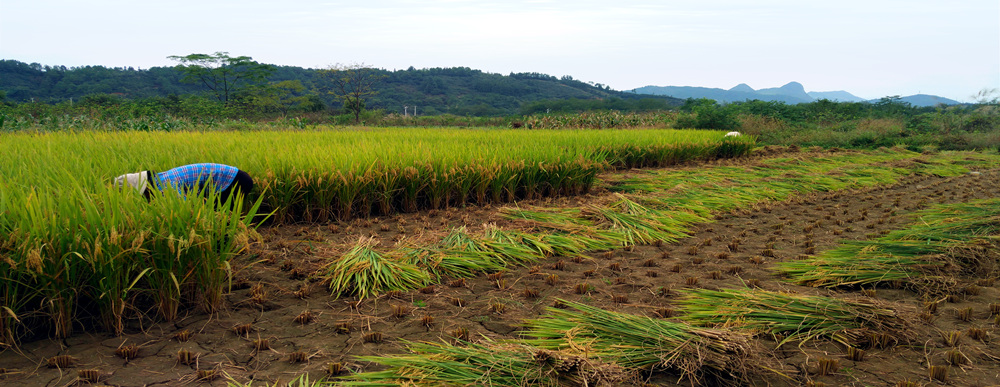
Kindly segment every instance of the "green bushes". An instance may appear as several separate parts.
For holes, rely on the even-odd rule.
[[[925,149],[969,150],[1000,147],[1000,109],[994,104],[968,105],[939,108],[917,107],[889,98],[877,103],[839,103],[823,100],[810,103],[790,105],[779,102],[751,101],[720,105],[711,100],[688,100],[681,110],[688,113],[678,115],[672,127],[707,128],[739,131],[758,136],[762,144],[860,148],[872,149],[885,146],[902,145],[916,150]]]

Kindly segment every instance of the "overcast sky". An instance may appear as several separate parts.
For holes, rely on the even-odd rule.
[[[845,90],[863,98],[927,93],[967,102],[982,88],[1000,88],[1000,0],[926,1],[685,0],[468,1],[198,0],[0,0],[0,58],[46,65],[128,67],[172,66],[167,56],[223,51],[271,64],[323,68],[339,63],[362,63],[385,69],[467,67],[493,73],[534,72],[604,84],[621,91],[648,85],[730,88],[742,82],[758,90],[798,80],[809,91]]]

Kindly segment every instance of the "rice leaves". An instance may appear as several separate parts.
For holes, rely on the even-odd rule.
[[[777,337],[784,337],[778,345],[791,341],[805,342],[817,338],[829,339],[846,344],[852,344],[861,340],[866,332],[887,332],[894,337],[901,338],[905,325],[894,310],[880,307],[869,302],[847,301],[828,297],[792,295],[753,289],[725,289],[718,291],[703,289],[685,289],[679,303],[683,312],[681,319],[699,326],[722,326],[755,334],[767,334]]]
[[[628,369],[668,369],[682,372],[685,376],[696,380],[710,374],[732,380],[741,380],[748,371],[744,362],[751,352],[747,336],[722,330],[696,327],[687,324],[623,313],[614,312],[571,301],[560,300],[568,309],[549,308],[546,316],[526,322],[525,335],[531,337],[526,342],[544,349],[564,351],[579,351],[590,354],[606,362],[619,364]]]
[[[685,211],[670,214],[648,208],[619,194],[619,200],[606,208],[592,206],[586,209],[591,218],[601,227],[620,234],[625,245],[646,244],[651,244],[657,241],[673,242],[688,235],[686,227],[698,218],[693,216],[687,216]]]
[[[571,310],[549,308],[547,316],[526,322],[525,340],[462,342],[456,345],[441,343],[406,343],[411,354],[383,356],[365,356],[360,359],[388,366],[387,370],[361,373],[340,378],[343,386],[431,385],[560,386],[569,385],[622,385],[639,383],[639,373],[665,369],[681,372],[694,382],[711,375],[713,383],[737,383],[750,373],[761,372],[744,364],[750,352],[746,335],[719,330],[694,327],[681,323],[608,311],[578,303],[560,300]]]
[[[415,266],[397,258],[384,256],[374,250],[375,240],[370,238],[362,238],[353,248],[338,258],[328,263],[324,269],[326,278],[329,282],[329,287],[334,296],[353,294],[362,299],[372,297],[384,292],[394,290],[404,291],[422,287],[429,283],[430,277],[426,272]]]
[[[827,287],[871,285],[899,280],[920,282],[956,271],[979,276],[994,276],[999,270],[996,252],[1000,246],[1000,199],[988,199],[964,203],[939,205],[913,214],[918,221],[903,229],[894,231],[877,239],[868,241],[848,241],[836,248],[807,259],[780,263],[777,269],[797,283],[810,286]]]
[[[390,386],[409,385],[432,386],[466,386],[470,385],[505,386],[619,385],[636,381],[635,375],[618,365],[603,363],[587,356],[560,351],[540,349],[518,341],[486,341],[479,343],[466,342],[459,345],[440,343],[406,343],[411,354],[386,356],[363,356],[359,359],[389,366],[388,370],[360,373],[340,378],[337,385],[350,386]]]
[[[871,250],[863,252],[852,247],[843,247],[832,250],[825,251],[821,255],[800,260],[782,262],[778,263],[778,270],[797,284],[818,287],[830,287],[871,285],[901,280],[910,280],[921,276],[918,266],[930,264],[930,262],[899,257],[888,254],[882,254],[876,250]]]

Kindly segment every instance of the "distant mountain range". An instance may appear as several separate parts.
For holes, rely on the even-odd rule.
[[[867,100],[845,91],[806,92],[802,84],[795,82],[791,82],[780,87],[756,90],[744,83],[729,89],[681,86],[646,86],[634,89],[635,93],[641,94],[662,95],[681,99],[694,98],[706,98],[725,103],[730,102],[740,102],[750,100],[776,101],[790,104],[807,103],[825,99],[836,102],[877,102],[879,99]],[[950,105],[960,104],[961,102],[937,96],[920,94],[902,97],[901,101],[918,107],[935,106],[939,104]]]

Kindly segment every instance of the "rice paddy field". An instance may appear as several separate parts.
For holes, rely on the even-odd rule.
[[[1000,154],[972,152],[917,153],[898,148],[869,151],[755,147],[752,137],[725,138],[718,132],[659,130],[475,130],[354,128],[349,130],[149,133],[131,132],[24,133],[3,138],[0,190],[0,382],[15,385],[396,385],[592,386],[597,385],[855,385],[859,386],[994,385],[1000,378],[1000,353],[994,341],[1000,319]],[[118,174],[206,161],[236,165],[254,175],[258,190],[236,211],[217,210],[205,201],[166,194],[150,202],[109,184]]]

